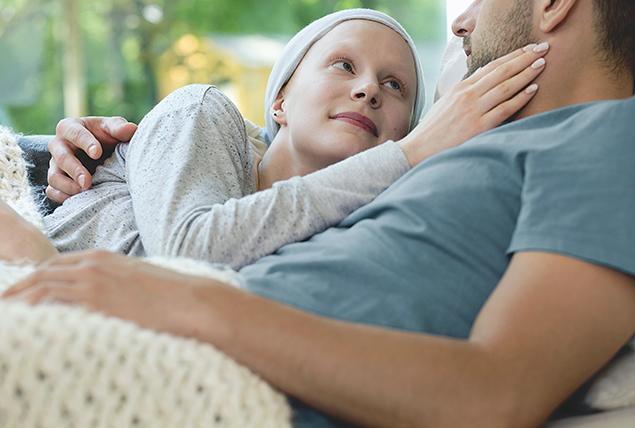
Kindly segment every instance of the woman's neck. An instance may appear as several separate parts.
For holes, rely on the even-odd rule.
[[[254,160],[254,172],[258,191],[270,188],[275,182],[289,179],[294,176],[303,175],[308,172],[303,170],[303,164],[300,159],[294,159],[293,152],[289,146],[288,138],[285,138],[284,134],[281,130],[276,136],[262,158],[256,154]]]

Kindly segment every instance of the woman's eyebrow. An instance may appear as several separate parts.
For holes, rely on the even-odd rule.
[[[348,45],[342,43],[325,50],[326,57],[327,56],[331,57],[336,56],[350,56],[354,55],[353,49]]]

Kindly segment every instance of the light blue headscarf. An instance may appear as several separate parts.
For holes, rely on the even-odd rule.
[[[294,36],[285,47],[276,61],[273,68],[268,81],[265,98],[265,119],[268,137],[273,140],[278,132],[279,126],[272,118],[269,113],[279,92],[290,79],[306,53],[313,44],[336,26],[344,21],[360,19],[378,22],[390,28],[400,35],[409,44],[415,63],[417,79],[417,90],[414,108],[413,122],[411,129],[420,121],[425,103],[425,84],[418,54],[414,43],[403,27],[395,20],[384,13],[370,9],[349,9],[330,14],[311,23]]]

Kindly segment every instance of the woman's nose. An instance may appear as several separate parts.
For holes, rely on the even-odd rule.
[[[476,0],[460,15],[453,21],[452,26],[452,30],[455,35],[459,37],[465,37],[470,36],[473,32],[475,28],[477,19],[481,8],[482,0]]]
[[[365,81],[356,86],[352,94],[353,98],[356,100],[362,100],[370,103],[371,107],[379,107],[381,103],[381,96],[378,83],[369,79]]]

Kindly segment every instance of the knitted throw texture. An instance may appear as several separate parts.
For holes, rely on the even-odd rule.
[[[142,329],[133,323],[78,308],[54,304],[45,304],[33,307],[23,304],[0,301],[0,427],[14,428],[88,428],[162,427],[169,428],[202,427],[225,427],[229,428],[264,427],[278,428],[291,427],[291,413],[286,398],[253,373],[210,345],[187,339]],[[20,148],[16,145],[16,136],[9,130],[0,126],[0,197],[24,217],[41,228],[41,218],[32,200]],[[204,263],[187,260],[151,259],[156,264],[190,274],[199,275],[235,283],[231,276]],[[0,261],[0,292],[34,270],[32,266],[20,266]]]

